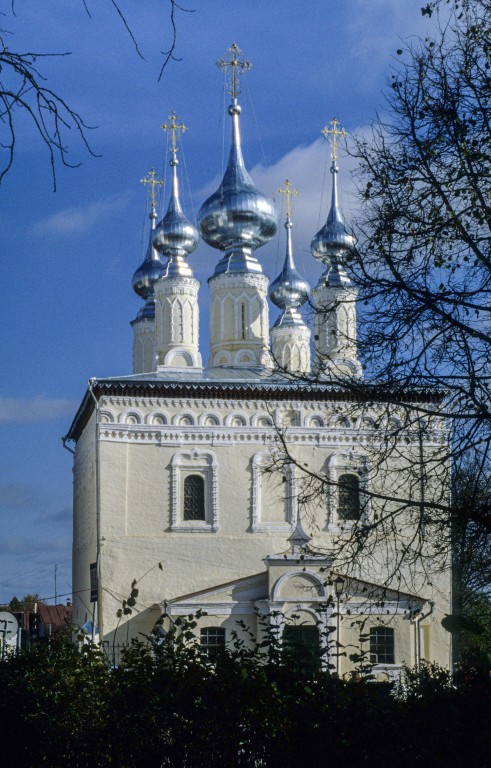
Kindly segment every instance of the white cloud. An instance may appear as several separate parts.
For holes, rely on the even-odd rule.
[[[33,229],[36,236],[40,235],[65,236],[71,234],[84,234],[90,231],[101,221],[118,215],[126,209],[133,195],[130,191],[122,194],[115,195],[80,206],[68,207],[46,218],[36,222]]]
[[[20,423],[50,421],[71,416],[75,413],[78,403],[73,400],[48,398],[43,395],[39,395],[32,398],[22,398],[6,397],[0,396],[0,423]]]

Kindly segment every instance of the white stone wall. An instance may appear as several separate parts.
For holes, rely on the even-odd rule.
[[[136,320],[132,322],[134,336],[133,343],[133,372],[136,374],[154,372],[156,368],[155,335],[155,320],[145,318],[140,320]]]
[[[158,366],[183,368],[188,367],[201,367],[201,356],[199,352],[199,316],[198,293],[200,282],[193,277],[177,276],[175,277],[165,277],[157,281],[154,286],[156,307],[156,353]]]
[[[300,374],[305,374],[310,372],[310,345],[311,333],[309,328],[303,324],[295,327],[288,326],[284,327],[280,326],[273,326],[271,333],[272,352],[275,365],[289,372]]]
[[[412,461],[418,456],[419,444],[415,436],[400,432],[400,449],[387,462],[374,465],[390,418],[395,419],[394,410],[382,405],[364,409],[350,404],[294,401],[271,403],[247,401],[168,398],[102,398],[100,405],[100,489],[102,614],[104,634],[110,636],[117,623],[116,612],[130,592],[132,580],[138,580],[139,596],[131,631],[149,631],[156,617],[157,603],[265,571],[264,557],[289,550],[288,538],[296,521],[296,496],[305,491],[303,467],[328,479],[340,467],[350,466],[371,484],[371,490],[395,488],[401,493]],[[85,478],[75,493],[74,591],[87,588],[89,563],[95,560],[94,416],[77,445],[76,474]],[[312,547],[324,552],[344,532],[335,519],[335,496],[325,490],[303,505],[303,524],[312,535]],[[448,574],[433,578],[431,587],[424,571],[413,568],[398,587],[430,597],[439,590],[432,643],[442,664],[448,661],[448,637],[438,623],[448,609]],[[205,473],[209,490],[207,520],[197,525],[183,525],[176,503],[179,482],[194,466],[197,473]],[[376,584],[387,579],[387,562],[373,554],[356,574]],[[278,451],[276,425],[280,426],[298,465],[274,468],[272,456]],[[440,423],[428,436],[425,451],[438,453],[447,439]],[[378,502],[372,498],[369,514],[375,514]]]
[[[95,413],[93,413],[77,443],[73,469],[73,529],[74,533],[72,555],[73,599],[73,621],[75,625],[83,626],[92,616],[94,606],[90,602],[90,579],[89,564],[96,561],[97,548],[96,543],[96,425]]]
[[[210,366],[225,365],[241,365],[245,366],[270,364],[269,341],[269,313],[267,299],[268,277],[262,274],[250,273],[245,274],[226,273],[212,277],[209,281],[211,293],[210,318]]]
[[[315,308],[314,321],[314,368],[320,372],[332,370],[336,375],[360,375],[361,369],[357,354],[356,338],[357,334],[356,321],[356,303],[357,291],[353,288],[346,288],[332,287],[322,281],[311,291]]]

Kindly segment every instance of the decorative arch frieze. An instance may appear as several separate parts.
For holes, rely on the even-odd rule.
[[[122,424],[134,425],[143,423],[143,416],[141,412],[135,409],[126,409],[120,413],[118,418],[118,422]]]

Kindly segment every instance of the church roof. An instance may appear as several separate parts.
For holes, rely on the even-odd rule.
[[[330,380],[294,375],[260,366],[248,367],[221,366],[204,369],[167,369],[152,373],[106,378],[93,378],[64,440],[78,440],[94,409],[94,400],[104,396],[135,397],[200,397],[238,400],[249,399],[264,401],[311,401],[365,403],[377,402],[388,403],[439,403],[444,399],[445,391],[435,388],[414,387],[376,382],[337,379]]]

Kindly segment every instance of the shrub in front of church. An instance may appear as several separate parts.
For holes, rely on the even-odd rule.
[[[358,678],[344,681],[319,668],[292,663],[291,654],[281,654],[276,633],[266,635],[257,648],[237,639],[232,648],[215,654],[204,653],[195,639],[196,617],[183,618],[161,643],[136,642],[128,649],[119,667],[112,666],[98,648],[88,645],[79,650],[65,637],[0,662],[0,716],[5,744],[15,745],[16,766],[116,766],[120,768],[195,768],[246,766],[253,768],[315,764],[371,765],[388,760],[397,761],[398,768],[426,763],[434,766],[453,766],[465,743],[466,767],[484,765],[489,743],[487,712],[489,682],[483,678],[458,687],[448,685],[448,677],[435,668],[411,677],[407,697],[395,697],[389,688]]]

